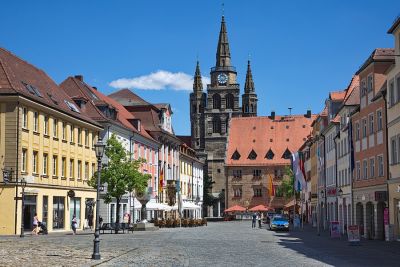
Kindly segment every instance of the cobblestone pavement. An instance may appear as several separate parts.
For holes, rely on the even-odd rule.
[[[398,242],[391,243],[368,241],[358,247],[350,246],[343,240],[332,240],[323,235],[317,237],[315,231],[299,230],[289,233],[277,233],[261,229],[251,229],[251,222],[227,222],[209,223],[207,227],[162,229],[154,232],[136,232],[128,234],[109,234],[101,235],[100,250],[102,258],[99,262],[90,259],[93,247],[93,233],[81,233],[75,236],[68,234],[51,234],[47,236],[28,236],[23,239],[16,237],[0,237],[0,266],[244,266],[374,266],[378,264],[382,266],[399,266],[397,261],[399,248]]]

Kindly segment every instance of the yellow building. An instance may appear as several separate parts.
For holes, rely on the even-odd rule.
[[[101,127],[95,122],[88,118],[60,88],[42,71],[5,50],[0,48],[0,202],[0,235],[20,234],[22,221],[25,232],[32,229],[33,217],[36,212],[40,221],[45,222],[49,231],[64,230],[70,230],[72,215],[76,214],[78,221],[78,228],[82,229],[89,220],[93,221],[90,208],[85,204],[87,200],[95,200],[97,192],[86,183],[96,170],[97,161],[94,149],[94,145]],[[22,194],[21,181],[26,181],[24,207],[22,211]],[[8,173],[8,182],[3,178]]]

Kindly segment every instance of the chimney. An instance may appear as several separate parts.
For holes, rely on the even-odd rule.
[[[271,111],[271,115],[268,117],[272,120],[275,120],[275,111]]]
[[[311,110],[307,110],[307,112],[304,116],[307,118],[311,118]]]
[[[75,75],[74,77],[80,81],[83,82],[83,75]]]
[[[133,125],[140,133],[141,129],[141,120],[139,119],[133,119],[132,122]]]
[[[97,87],[93,86],[92,87],[93,89],[97,91]]]

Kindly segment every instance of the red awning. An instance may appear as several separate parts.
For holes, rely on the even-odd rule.
[[[229,208],[224,210],[224,212],[242,212],[247,210],[245,208],[238,205],[234,205],[236,206],[233,206]]]
[[[254,207],[248,210],[251,211],[262,211],[260,212],[264,211],[268,211],[273,210],[273,209],[263,205],[258,205]]]

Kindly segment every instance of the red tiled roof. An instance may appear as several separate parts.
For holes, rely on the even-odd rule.
[[[295,115],[290,117],[276,116],[274,121],[267,117],[232,118],[230,122],[230,129],[229,133],[226,157],[225,161],[228,166],[239,166],[272,165],[289,164],[291,160],[282,158],[287,149],[291,152],[297,151],[302,145],[307,137],[312,132],[311,124],[317,115],[312,115],[311,118],[307,118],[302,115]],[[270,148],[274,154],[273,159],[267,159],[266,155]],[[256,159],[249,159],[248,156],[253,149],[257,155]],[[238,160],[231,159],[236,150],[241,155]]]
[[[34,101],[60,111],[78,119],[83,120],[99,127],[100,125],[90,118],[86,113],[79,109],[65,91],[60,89],[56,83],[43,71],[39,69],[8,51],[0,47],[0,95],[7,94],[16,94],[21,95]],[[35,88],[41,96],[29,92],[27,88],[23,83],[36,87]],[[72,111],[71,109],[65,101],[72,103],[79,112]]]
[[[368,65],[375,61],[379,61],[388,62],[393,61],[394,63],[395,57],[395,50],[392,48],[376,48],[371,54],[368,58],[362,65],[356,73],[357,75],[361,73]]]
[[[122,89],[109,95],[109,97],[110,97],[121,103],[121,104],[125,106],[129,104],[131,106],[151,105],[151,104],[140,97],[129,89]]]
[[[86,103],[86,109],[93,119],[101,121],[107,121],[115,123],[147,138],[153,140],[153,138],[147,133],[142,125],[140,131],[133,126],[130,121],[136,118],[128,111],[118,102],[111,98],[103,94],[99,91],[86,83],[75,77],[69,77],[59,85],[64,89],[67,93],[75,95],[75,97],[85,98],[91,100]],[[108,105],[116,109],[117,113],[116,121],[108,118],[97,108],[96,104],[104,105]]]
[[[346,91],[344,90],[342,91],[334,91],[329,93],[329,95],[330,99],[336,101],[340,101],[344,99],[346,94]]]
[[[189,147],[191,147],[191,136],[177,136],[177,138],[178,138],[185,144]]]

